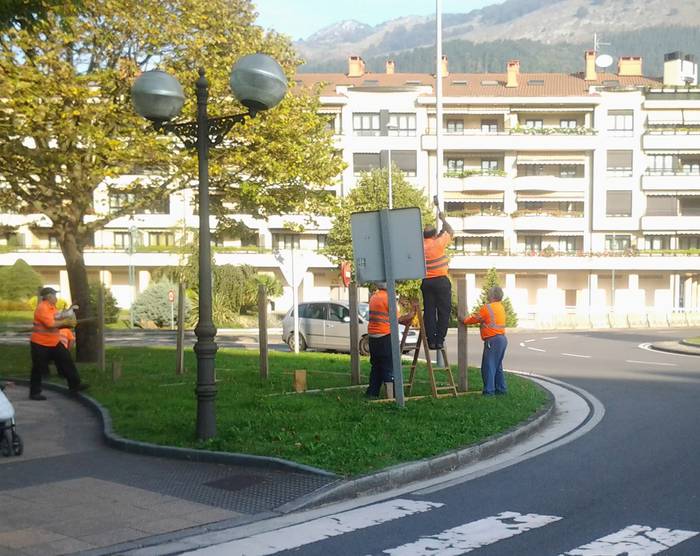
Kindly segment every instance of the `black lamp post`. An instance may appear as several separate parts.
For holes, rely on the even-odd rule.
[[[231,72],[230,79],[231,90],[248,112],[225,117],[209,118],[207,114],[208,86],[204,69],[200,69],[196,85],[197,103],[197,118],[195,122],[177,123],[166,123],[172,118],[178,115],[184,103],[184,94],[180,83],[167,73],[157,70],[145,72],[136,80],[132,88],[132,100],[137,113],[153,122],[156,129],[175,133],[188,148],[197,148],[198,153],[199,233],[199,319],[195,329],[197,340],[194,347],[197,359],[197,439],[206,440],[216,435],[215,399],[217,392],[215,381],[215,357],[218,347],[214,340],[217,331],[212,320],[212,294],[208,182],[208,148],[218,145],[235,124],[244,121],[246,117],[254,117],[258,111],[270,109],[279,103],[287,92],[287,78],[278,63],[269,56],[257,53],[238,59]]]

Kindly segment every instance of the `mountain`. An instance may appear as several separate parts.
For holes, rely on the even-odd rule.
[[[653,28],[658,35],[680,28],[690,33],[700,26],[700,0],[507,0],[502,3],[461,14],[443,14],[443,44],[460,43],[474,46],[512,41],[526,45],[529,50],[537,52],[548,45],[551,51],[562,45],[577,45],[589,48],[593,47],[593,35],[597,32],[615,48],[613,37],[622,38],[627,44],[629,37],[642,37]],[[308,62],[299,71],[328,71],[323,69],[333,66],[343,67],[348,55],[359,55],[368,60],[391,57],[395,59],[401,55],[421,48],[434,47],[435,37],[435,18],[427,16],[407,16],[391,20],[373,27],[353,21],[335,24],[295,44],[298,52]],[[397,62],[398,71],[422,71],[416,67],[407,67]],[[628,55],[641,54],[633,50],[622,53]],[[665,37],[671,42],[676,36],[672,33]],[[639,48],[643,47],[646,39],[641,38]],[[664,52],[656,52],[656,56],[661,57]],[[510,57],[519,57],[516,52]]]

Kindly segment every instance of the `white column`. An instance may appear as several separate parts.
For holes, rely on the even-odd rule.
[[[685,279],[683,288],[684,308],[688,308],[692,307],[692,295],[693,281],[692,277],[688,277],[690,278]]]
[[[639,275],[637,274],[629,274],[628,277],[628,289],[632,290],[636,290],[639,289]]]
[[[466,273],[464,277],[465,277],[466,283],[467,299],[468,309],[469,310],[475,305],[479,298],[479,292],[476,286],[476,273]]]
[[[698,302],[699,288],[699,282],[696,280],[693,281],[692,298],[692,305],[693,309],[697,309],[699,304]]]
[[[101,283],[106,287],[104,288],[110,289],[112,285],[112,272],[108,270],[100,270],[99,273],[99,279]]]
[[[59,270],[59,283],[60,297],[68,302],[69,304],[72,303],[71,296],[70,288],[70,284],[67,270]]]
[[[151,279],[151,275],[150,271],[146,270],[140,270],[138,273],[138,289],[137,293],[143,292],[149,286]]]
[[[679,306],[680,300],[680,274],[670,274],[670,283],[669,287],[671,291],[672,299],[672,308],[675,309]]]
[[[557,274],[547,274],[547,288],[550,289],[557,289]]]
[[[505,288],[509,290],[512,290],[516,288],[516,277],[515,273],[507,273],[505,277]]]

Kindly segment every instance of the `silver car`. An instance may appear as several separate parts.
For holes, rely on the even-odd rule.
[[[305,302],[299,304],[299,350],[311,349],[349,352],[350,322],[350,312],[348,303],[341,301],[329,302]],[[367,332],[369,315],[369,303],[358,303],[359,321],[359,352],[363,355],[369,355],[369,337]],[[294,316],[292,307],[282,320],[282,340],[294,351]],[[410,329],[404,347],[404,351],[413,351],[418,343],[418,332],[414,329]],[[404,326],[399,324],[399,335],[403,334]]]

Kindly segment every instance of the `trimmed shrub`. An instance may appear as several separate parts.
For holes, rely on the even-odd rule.
[[[26,300],[37,294],[37,290],[43,285],[43,277],[38,273],[27,263],[23,259],[18,259],[12,266],[0,268],[0,299],[3,299],[15,301]]]
[[[171,321],[171,304],[168,299],[168,292],[172,289],[175,293],[175,308],[174,315],[177,320],[178,287],[174,283],[163,278],[162,280],[150,286],[136,298],[133,307],[134,320],[137,325],[143,327],[147,327],[151,322],[160,327],[169,326]],[[185,320],[190,311],[191,305],[190,301],[186,296],[185,301]]]
[[[111,291],[102,284],[104,299],[104,316],[106,324],[117,322],[120,310],[117,304],[117,302]],[[90,304],[94,313],[97,314],[97,306],[98,290],[99,284],[95,283],[89,285],[89,296]]]

